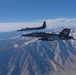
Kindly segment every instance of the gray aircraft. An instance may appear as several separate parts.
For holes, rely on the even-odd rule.
[[[36,30],[45,29],[46,27],[46,21],[44,21],[42,26],[38,27],[31,28],[27,27],[29,28],[23,28],[19,30],[16,31],[25,31],[32,30]]]
[[[36,37],[40,40],[47,41],[60,40],[64,40],[75,39],[71,36],[69,36],[70,30],[72,29],[66,28],[64,29],[58,34],[53,34],[41,32],[30,33],[28,34],[24,34],[21,36],[30,37]]]

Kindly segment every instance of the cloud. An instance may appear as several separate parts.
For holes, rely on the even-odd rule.
[[[49,23],[53,23],[62,22],[69,22],[76,21],[76,18],[70,18],[72,19],[66,18],[58,18],[54,19],[49,19],[45,20]],[[43,21],[43,20],[42,19],[42,21]]]
[[[18,22],[4,23],[0,23],[0,32],[3,32],[16,30],[27,27],[37,27],[42,25],[44,20],[45,20],[47,24],[47,28],[53,28],[61,26],[67,26],[65,27],[72,26],[76,26],[76,18],[57,18],[53,19],[48,19],[40,20],[33,22]]]
[[[71,22],[74,21],[72,22],[76,21],[76,18],[71,18],[73,19],[66,19],[66,22]]]
[[[42,24],[41,22],[14,22],[10,23],[0,23],[0,32],[4,32],[9,31],[18,30],[22,28],[31,27],[33,27],[38,26]]]
[[[55,19],[49,19],[45,20],[47,21],[48,28],[52,28],[62,26],[68,27],[71,26],[76,26],[76,18],[57,18]],[[42,19],[42,21],[43,21],[43,20]]]

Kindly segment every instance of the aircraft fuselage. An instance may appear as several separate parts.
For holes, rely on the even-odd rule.
[[[44,21],[42,26],[38,27],[30,28],[29,27],[20,29],[21,30],[16,30],[19,31],[24,31],[35,30],[45,29],[46,27],[46,21]]]
[[[22,35],[22,36],[29,37],[39,37],[39,41],[40,40],[52,41],[55,40],[64,40],[73,39],[73,37],[72,36],[60,37],[59,34],[53,34],[47,33],[37,32],[35,33],[31,33]]]

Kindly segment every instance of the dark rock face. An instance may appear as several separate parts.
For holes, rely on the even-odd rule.
[[[75,40],[61,41],[63,40],[53,41],[40,41],[34,38],[26,38],[26,37],[24,38],[19,36],[6,38],[4,39],[0,39],[0,75],[71,75],[69,74],[74,75],[76,74],[76,42]]]

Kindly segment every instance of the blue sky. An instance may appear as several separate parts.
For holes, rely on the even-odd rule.
[[[6,23],[19,23],[17,24],[24,22],[33,22],[33,23],[37,21],[47,20],[54,19],[52,20],[56,19],[55,20],[59,18],[61,18],[74,19],[75,22],[76,14],[76,0],[0,0],[0,24],[1,26],[5,24],[6,25],[7,25]],[[9,24],[11,25],[13,24]]]

